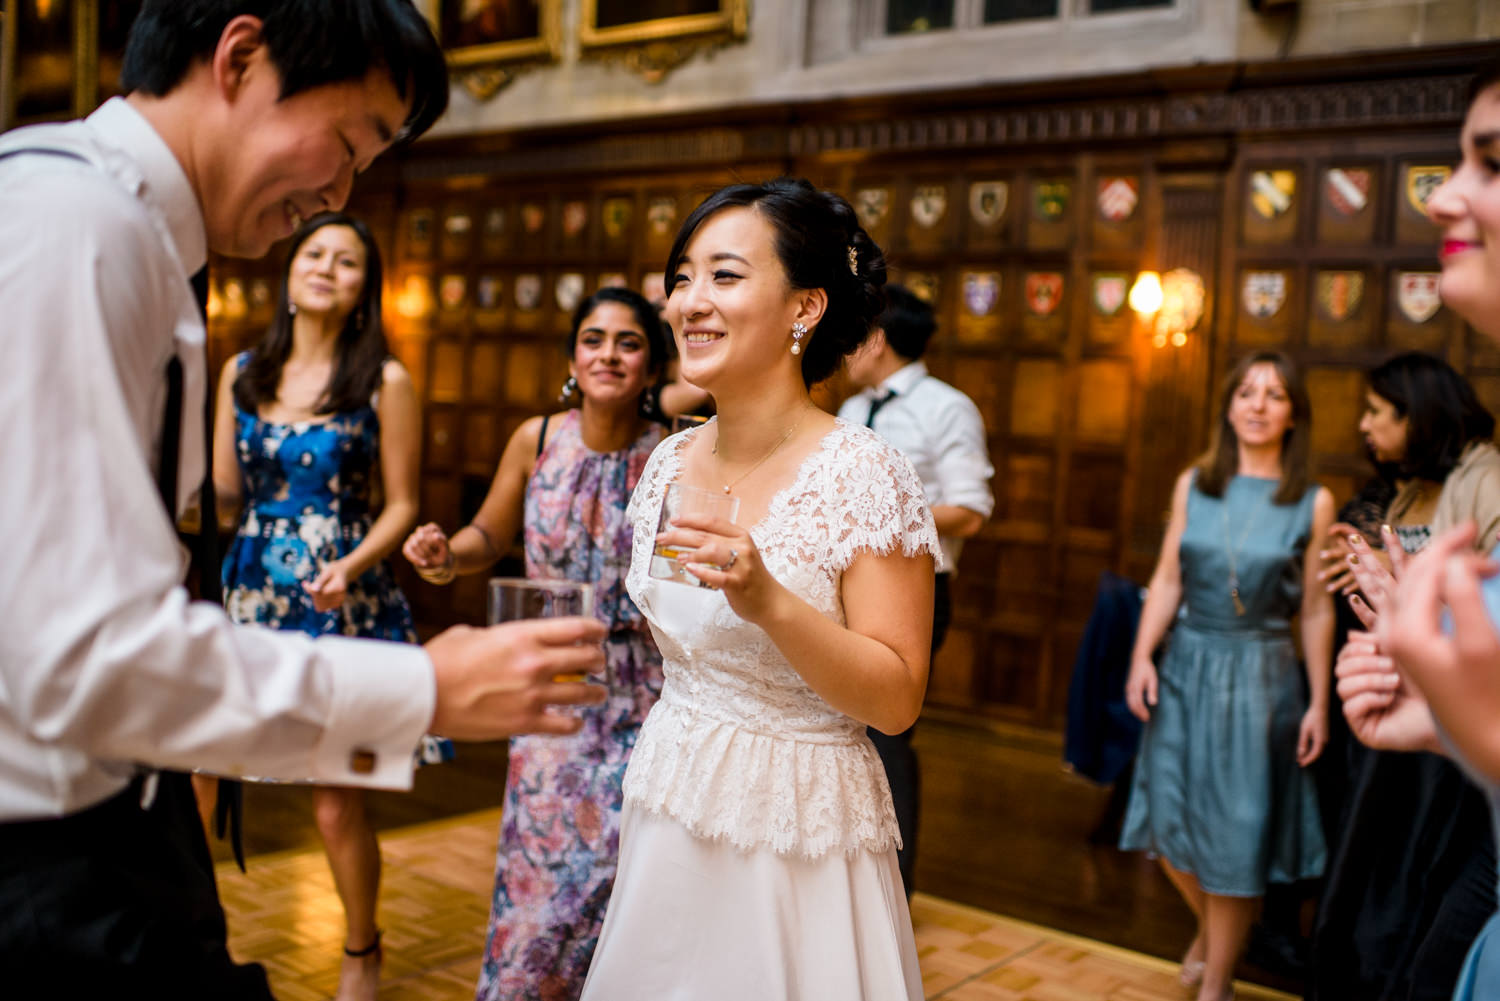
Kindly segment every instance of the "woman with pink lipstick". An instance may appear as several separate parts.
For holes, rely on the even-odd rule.
[[[1177,479],[1167,531],[1142,612],[1126,688],[1127,705],[1145,723],[1120,848],[1153,853],[1198,920],[1197,933],[1184,956],[1179,979],[1203,1001],[1231,998],[1233,971],[1268,882],[1289,883],[1321,875],[1326,856],[1313,779],[1308,769],[1326,744],[1333,615],[1332,599],[1320,584],[1317,548],[1309,543],[1325,536],[1336,511],[1330,492],[1309,481],[1310,404],[1299,373],[1287,356],[1267,351],[1242,358],[1223,383],[1221,408],[1208,453]],[[1298,616],[1308,699],[1290,626]]]
[[[941,550],[922,487],[909,462],[875,433],[814,408],[808,393],[863,342],[882,305],[886,264],[845,200],[799,179],[724,187],[686,218],[668,258],[666,315],[678,339],[682,377],[713,395],[718,417],[668,440],[654,453],[630,504],[636,539],[627,582],[663,653],[665,682],[626,772],[619,871],[583,996],[590,1001],[915,1001],[924,995],[897,855],[898,831],[889,786],[865,726],[899,734],[919,712],[927,676],[934,572]],[[740,499],[734,521],[684,514],[656,534],[666,488],[674,483]],[[653,547],[682,551],[679,562],[699,585],[650,575]]]
[[[224,512],[243,499],[237,534],[223,562],[224,602],[232,620],[317,636],[337,634],[415,643],[411,612],[385,561],[416,519],[420,411],[410,377],[388,351],[381,325],[381,265],[377,247],[365,224],[341,213],[323,213],[308,220],[292,238],[277,315],[260,344],[226,363],[220,379],[214,445],[214,483]],[[376,919],[381,854],[361,789],[314,787],[314,811],[347,922],[338,1001],[375,998],[381,957]],[[377,516],[372,507],[378,473],[385,503]]]
[[[1383,750],[1433,750],[1454,757],[1487,794],[1494,822],[1500,823],[1500,639],[1495,612],[1500,608],[1500,583],[1492,563],[1470,550],[1488,550],[1491,540],[1476,538],[1477,529],[1471,521],[1433,539],[1422,555],[1396,563],[1399,584],[1366,558],[1367,547],[1356,545],[1350,558],[1367,601],[1358,604],[1373,632],[1353,635],[1338,659],[1339,690],[1352,731],[1364,743]],[[1445,303],[1485,335],[1500,341],[1500,61],[1484,67],[1475,78],[1460,141],[1462,159],[1451,177],[1428,200],[1429,215],[1443,228],[1441,293]],[[1500,916],[1492,916],[1470,951],[1453,994],[1456,1001],[1500,997]]]
[[[569,738],[512,738],[492,903],[476,998],[480,1001],[548,1001],[578,998],[593,952],[614,878],[619,839],[621,780],[643,720],[661,691],[661,660],[644,621],[624,588],[633,535],[625,510],[648,458],[662,437],[662,428],[641,415],[647,394],[665,365],[667,345],[656,311],[644,298],[629,290],[604,287],[578,304],[569,343],[569,372],[561,397],[577,407],[525,421],[510,439],[488,494],[473,521],[449,538],[435,523],[419,527],[402,550],[424,578],[441,585],[460,573],[482,573],[508,551],[518,531],[523,531],[527,577],[584,581],[594,585],[594,614],[610,627],[605,649],[614,683],[606,703],[580,710],[585,725]]]

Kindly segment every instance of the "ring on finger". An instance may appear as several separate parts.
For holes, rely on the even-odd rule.
[[[729,560],[721,566],[721,571],[728,571],[735,565],[738,556],[737,551],[733,548],[729,548]]]

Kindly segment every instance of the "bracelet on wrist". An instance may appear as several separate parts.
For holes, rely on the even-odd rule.
[[[437,585],[445,585],[451,583],[456,578],[455,561],[450,549],[447,561],[441,566],[434,568],[416,568],[416,572],[424,581]]]

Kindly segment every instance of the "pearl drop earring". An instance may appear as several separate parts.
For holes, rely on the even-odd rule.
[[[802,349],[800,341],[807,333],[807,328],[802,322],[795,322],[792,327],[792,333],[794,342],[790,349],[791,354],[795,355],[799,355]]]

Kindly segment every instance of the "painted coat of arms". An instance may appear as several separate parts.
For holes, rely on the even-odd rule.
[[[1091,300],[1096,312],[1102,317],[1112,317],[1119,313],[1128,296],[1128,277],[1123,274],[1112,273],[1097,275],[1093,278]]]
[[[541,276],[534,273],[528,273],[517,276],[514,289],[516,305],[522,310],[527,311],[535,310],[540,306],[542,299],[542,281]]]
[[[1325,191],[1329,205],[1338,216],[1353,217],[1367,208],[1372,182],[1372,172],[1363,168],[1347,168],[1333,167],[1325,173]]]
[[[1048,316],[1055,312],[1061,302],[1063,286],[1063,277],[1061,273],[1053,272],[1031,272],[1026,275],[1024,292],[1027,309],[1033,314],[1039,316]]]
[[[883,222],[889,213],[890,194],[887,188],[864,188],[856,192],[853,204],[861,225],[867,230],[871,230]]]
[[[1397,273],[1397,300],[1400,311],[1407,319],[1416,324],[1425,323],[1437,313],[1442,304],[1439,292],[1440,272],[1424,272],[1408,271]]]
[[[1323,271],[1318,274],[1316,281],[1316,296],[1319,310],[1324,317],[1335,322],[1341,322],[1354,314],[1362,301],[1365,279],[1362,271]]]
[[[996,272],[966,272],[963,277],[963,297],[965,308],[972,316],[986,316],[993,312],[998,303],[1000,290],[1000,274]]]
[[[1271,220],[1288,211],[1293,205],[1296,186],[1296,173],[1291,170],[1262,170],[1252,173],[1250,184],[1250,201],[1255,212],[1264,219]]]
[[[1123,222],[1133,215],[1139,200],[1138,181],[1132,177],[1107,177],[1098,180],[1097,205],[1100,217],[1110,222]]]
[[[1425,216],[1427,212],[1427,204],[1434,191],[1451,177],[1451,168],[1447,166],[1412,166],[1407,168],[1406,179],[1406,192],[1409,204],[1418,213]]]
[[[913,220],[922,228],[932,228],[942,219],[946,212],[947,204],[947,189],[941,185],[923,185],[916,188],[910,204],[910,209]]]
[[[1286,273],[1279,271],[1251,271],[1245,275],[1242,292],[1244,308],[1252,316],[1263,319],[1272,317],[1281,309],[1285,302],[1287,294],[1287,282]]]
[[[1008,200],[1008,184],[1004,181],[988,181],[972,183],[969,190],[969,207],[972,219],[982,227],[989,228],[998,224],[1004,215]]]

